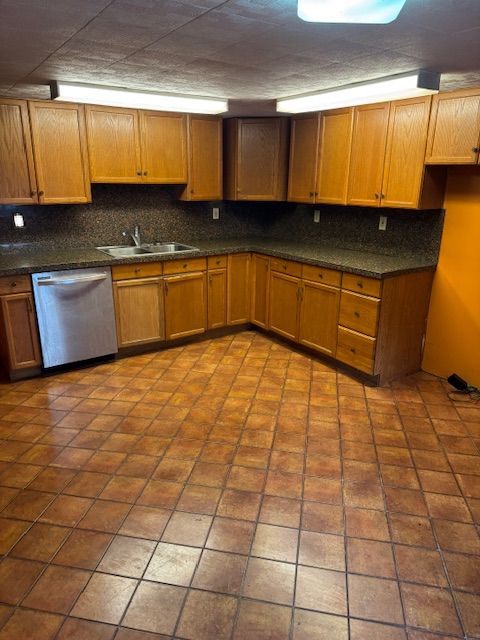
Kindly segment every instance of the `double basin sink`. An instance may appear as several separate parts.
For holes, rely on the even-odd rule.
[[[198,248],[188,245],[172,242],[170,243],[164,243],[142,244],[138,246],[128,246],[122,245],[97,247],[97,249],[114,258],[123,258],[132,257],[140,255],[164,255],[181,254],[198,251]]]

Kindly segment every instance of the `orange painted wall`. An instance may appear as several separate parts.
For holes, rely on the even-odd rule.
[[[423,365],[425,371],[445,377],[455,372],[471,384],[480,387],[480,167],[451,167],[448,171],[447,189],[444,206],[446,215],[438,265],[434,280],[428,319]]]

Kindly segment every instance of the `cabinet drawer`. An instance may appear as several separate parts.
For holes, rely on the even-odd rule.
[[[341,273],[342,272],[322,267],[317,267],[310,265],[303,265],[303,279],[325,284],[327,285],[339,287],[341,282]]]
[[[342,287],[346,289],[367,295],[378,297],[380,297],[382,284],[381,280],[347,273],[343,273],[342,283]]]
[[[221,255],[217,256],[209,256],[207,260],[208,265],[208,269],[212,269],[225,268],[227,267],[227,256],[225,255]]]
[[[373,373],[375,348],[376,340],[373,338],[346,328],[338,327],[338,337],[336,355],[337,359],[357,369],[370,374]]]
[[[119,280],[135,278],[141,278],[162,275],[162,263],[140,263],[112,266],[112,280]]]
[[[206,258],[194,258],[192,259],[176,260],[165,262],[164,267],[164,274],[173,274],[189,272],[200,271],[205,270],[207,263]]]
[[[346,291],[342,291],[341,295],[339,324],[370,336],[376,336],[378,315],[379,310],[380,300],[351,292]]]
[[[272,271],[276,271],[296,277],[301,277],[302,266],[300,263],[288,260],[284,260],[276,258],[271,258],[270,267]]]
[[[6,276],[0,278],[0,295],[14,293],[20,293],[29,292],[32,290],[31,283],[31,279],[29,275],[19,275],[17,276]]]

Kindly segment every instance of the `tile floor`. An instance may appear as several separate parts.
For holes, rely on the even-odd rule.
[[[383,388],[369,388],[262,335],[245,333],[45,378],[0,386],[0,640],[148,640],[172,638],[195,640],[427,640],[480,637],[480,541],[477,529],[480,519],[480,404],[450,401],[445,383],[421,373]]]

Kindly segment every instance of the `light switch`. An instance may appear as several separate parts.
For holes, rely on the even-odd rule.
[[[382,214],[379,218],[379,227],[378,225],[379,230],[385,231],[387,227],[387,216],[382,216]]]
[[[219,218],[219,207],[214,207],[212,208],[213,218],[214,220],[218,220]]]

